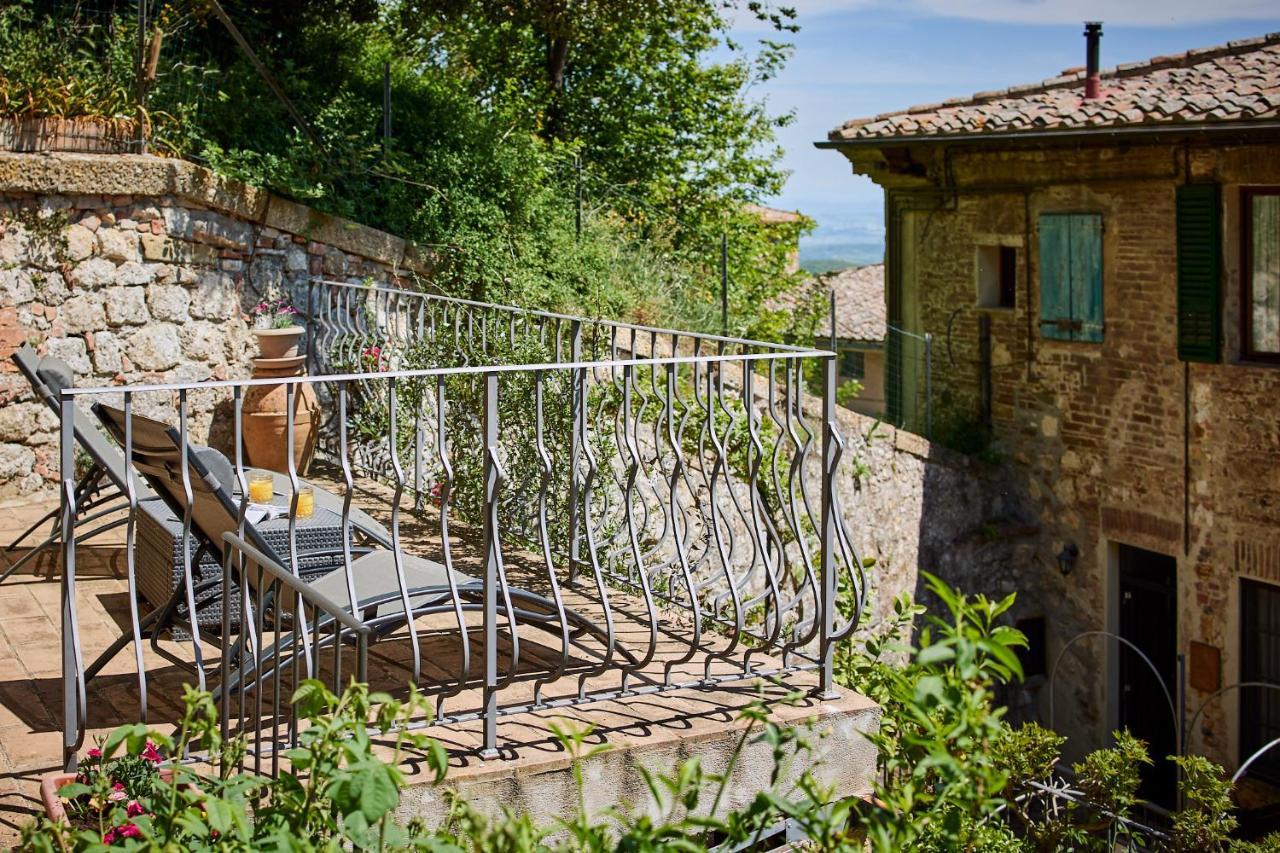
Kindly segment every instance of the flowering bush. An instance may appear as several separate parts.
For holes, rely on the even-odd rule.
[[[259,302],[251,311],[255,328],[266,329],[277,329],[288,328],[297,324],[299,313],[286,298],[278,298]]]
[[[61,787],[58,793],[67,803],[67,814],[72,825],[97,834],[105,845],[140,836],[140,831],[136,821],[149,815],[143,802],[149,799],[160,776],[159,767],[164,758],[154,741],[136,736],[130,729],[102,741],[88,752],[75,780]],[[124,756],[111,757],[123,740],[129,748]]]
[[[362,349],[359,364],[362,372],[387,372],[390,368],[390,353],[384,350],[381,345],[371,345]]]

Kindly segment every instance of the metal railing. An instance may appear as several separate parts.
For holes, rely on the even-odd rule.
[[[612,323],[363,285],[315,281],[306,293],[309,376],[62,390],[63,660],[64,760],[70,768],[93,720],[88,694],[105,659],[86,665],[77,611],[74,407],[92,405],[130,461],[125,570],[130,594],[130,625],[103,658],[132,647],[139,717],[146,720],[154,656],[188,668],[196,685],[216,691],[225,730],[250,738],[246,761],[270,773],[299,734],[287,698],[306,677],[413,684],[435,698],[435,715],[421,724],[482,721],[482,755],[497,755],[499,718],[529,710],[816,670],[818,692],[831,693],[833,645],[853,634],[864,597],[862,566],[842,519],[837,481],[843,446],[835,421],[836,359],[828,351]],[[274,483],[283,518],[260,522],[250,498],[254,469],[243,438],[246,397],[266,386],[284,390],[285,469]],[[138,530],[165,511],[179,543],[174,596],[144,615],[140,591],[154,556]],[[309,394],[319,403],[318,474],[305,481],[296,456]],[[225,458],[197,446],[219,421],[231,428]],[[299,518],[305,485],[313,487],[316,516]],[[160,495],[163,508],[137,498],[143,480]],[[329,519],[333,540],[315,540],[317,516]],[[187,640],[167,629],[185,620]]]

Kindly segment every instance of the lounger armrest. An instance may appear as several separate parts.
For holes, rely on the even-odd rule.
[[[232,558],[233,552],[237,552],[250,562],[260,567],[277,581],[302,597],[306,603],[328,614],[348,629],[359,632],[364,632],[370,629],[344,607],[313,588],[306,582],[232,532],[225,532],[222,539],[228,547],[226,554],[228,559]]]

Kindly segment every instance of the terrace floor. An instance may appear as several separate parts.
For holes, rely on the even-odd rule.
[[[821,747],[838,765],[827,777],[845,794],[863,793],[874,763],[859,733],[875,724],[876,708],[864,698],[848,693],[833,701],[806,699],[795,705],[780,701],[790,692],[815,685],[812,673],[789,675],[785,685],[736,682],[717,687],[628,696],[584,706],[537,710],[499,718],[499,759],[480,760],[481,721],[432,726],[427,732],[448,749],[451,759],[450,783],[466,789],[469,797],[492,800],[493,808],[521,805],[549,819],[563,798],[563,775],[571,763],[548,724],[593,728],[590,744],[608,744],[598,773],[626,774],[637,763],[669,768],[680,756],[697,753],[713,768],[717,750],[727,755],[739,731],[738,711],[761,694],[782,723],[814,725],[843,734]],[[12,844],[20,827],[40,811],[39,779],[62,768],[59,556],[54,550],[0,585],[0,843]],[[91,661],[130,625],[123,528],[77,549],[77,601],[85,661]],[[82,751],[92,745],[94,737],[139,718],[137,675],[131,646],[88,685],[89,729]],[[147,643],[148,721],[161,726],[177,718],[183,683],[193,683],[194,674],[154,654]],[[375,689],[397,690],[409,680],[410,645],[405,629],[370,646],[369,681]],[[454,624],[438,616],[418,621],[425,675],[456,673],[461,647]],[[649,636],[642,599],[611,593],[618,640],[641,655]],[[664,662],[684,653],[689,621],[666,612],[660,620],[658,654],[639,675],[657,682],[662,680]],[[433,521],[402,510],[401,531],[406,551],[439,559],[439,541]],[[559,660],[559,640],[543,631],[520,629],[522,668]],[[437,814],[442,799],[430,791],[423,763],[409,759],[407,772],[422,774],[402,803],[402,813]],[[0,543],[6,544],[49,508],[45,504],[0,510]],[[545,571],[536,559],[506,554],[512,584],[544,592]],[[456,569],[474,574],[482,552],[475,532],[462,529],[457,537]],[[390,517],[391,490],[368,482],[357,503],[384,522]],[[598,620],[603,609],[591,588],[564,588],[566,605]],[[471,686],[445,705],[446,715],[480,707],[480,691]],[[543,688],[544,699],[575,695],[579,676],[571,674]],[[516,682],[500,694],[503,705],[532,699],[532,681]],[[615,689],[620,685],[616,670],[587,678],[588,689]],[[696,679],[702,674],[702,655],[676,670],[676,681]],[[165,639],[161,646],[185,660],[192,660],[192,642]],[[620,779],[594,793],[611,798],[636,782]],[[574,657],[573,669],[590,670],[591,656]],[[478,632],[473,632],[472,667],[479,666]],[[752,663],[765,669],[778,663],[760,655]],[[204,646],[205,660],[217,659],[217,647]],[[730,663],[716,661],[712,671],[731,672]]]

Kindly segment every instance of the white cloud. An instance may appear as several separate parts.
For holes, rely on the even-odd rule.
[[[1200,0],[1040,0],[983,0],[977,3],[966,0],[918,0],[920,6],[937,15],[986,21],[1033,24],[1060,24],[1077,23],[1087,20],[1100,20],[1113,25],[1158,26],[1171,26],[1231,20],[1276,20],[1280,15],[1274,0],[1220,0],[1211,4]]]
[[[1109,24],[1124,26],[1181,26],[1227,20],[1270,20],[1280,22],[1280,10],[1274,0],[1219,0],[1209,3],[1199,0],[776,0],[776,5],[790,5],[797,9],[801,26],[818,23],[822,17],[879,7],[889,7],[918,14],[993,22],[1044,25],[1079,23],[1086,20],[1101,20]],[[761,27],[744,14],[735,22],[742,31],[755,31]]]

